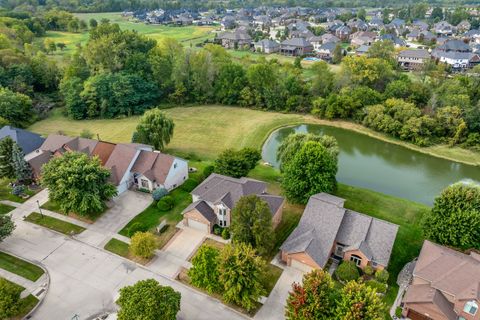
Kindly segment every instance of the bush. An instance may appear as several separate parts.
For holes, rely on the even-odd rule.
[[[18,185],[13,188],[11,193],[16,196],[20,196],[24,194],[25,191],[25,187],[22,185]]]
[[[389,277],[389,273],[385,270],[378,270],[375,274],[375,278],[379,281],[383,283],[386,283],[388,281]]]
[[[218,226],[220,225],[215,224],[213,228],[213,233],[218,236],[221,236],[223,231],[222,227]]]
[[[167,195],[158,201],[157,206],[158,209],[163,212],[166,211],[168,211],[172,209],[174,205],[174,201],[172,197]]]
[[[154,201],[158,201],[165,196],[168,195],[168,190],[167,190],[164,188],[156,188],[152,193],[152,197]]]
[[[375,280],[369,280],[365,282],[366,285],[374,289],[379,293],[386,293],[387,287],[388,286],[384,283],[379,282]]]
[[[132,236],[131,240],[130,249],[132,253],[136,256],[147,259],[151,258],[154,254],[155,250],[157,247],[156,240],[153,234],[148,232],[137,232]]]
[[[350,261],[343,261],[338,267],[335,272],[335,276],[340,280],[346,282],[358,279],[360,275],[357,267],[354,262]]]
[[[8,319],[18,314],[20,295],[22,291],[22,288],[0,277],[0,319]]]
[[[228,240],[230,237],[230,232],[228,228],[224,228],[221,234],[221,235],[224,240]]]
[[[202,174],[204,178],[206,178],[211,175],[214,171],[214,166],[210,165],[206,167],[203,170]]]
[[[364,268],[363,272],[367,275],[370,276],[374,274],[374,272],[373,268],[369,265],[368,265]]]
[[[138,222],[134,222],[128,229],[128,236],[131,237],[136,233],[139,232],[144,232],[148,231],[148,228],[140,223]]]
[[[181,185],[180,189],[186,192],[190,192],[195,189],[195,188],[198,184],[198,183],[195,179],[189,178]]]

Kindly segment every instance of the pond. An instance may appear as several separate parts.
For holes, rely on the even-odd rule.
[[[263,146],[262,155],[263,159],[278,168],[278,163],[276,159],[276,151],[281,141],[290,134],[297,132],[333,135],[337,140],[340,148],[339,161],[339,168],[337,176],[338,181],[345,184],[360,187],[426,204],[432,205],[435,197],[447,186],[461,180],[471,180],[480,181],[480,168],[435,157],[425,154],[397,145],[386,142],[358,133],[344,129],[318,125],[301,125],[293,127],[286,127],[273,132]]]

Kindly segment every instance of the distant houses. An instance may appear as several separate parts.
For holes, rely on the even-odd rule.
[[[37,149],[44,143],[45,139],[39,135],[26,130],[13,127],[8,125],[0,128],[0,141],[9,136],[13,141],[17,143],[24,153],[27,154]]]

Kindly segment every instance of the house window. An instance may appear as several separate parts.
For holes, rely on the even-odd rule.
[[[350,261],[354,262],[357,266],[360,266],[362,261],[361,257],[360,257],[356,255],[352,255],[350,258]]]
[[[141,186],[144,188],[149,188],[149,184],[147,180],[143,179],[141,179]]]
[[[344,253],[343,251],[344,247],[344,246],[337,244],[336,247],[335,252],[335,256],[342,257],[343,257]]]
[[[473,301],[468,301],[465,305],[465,306],[463,310],[465,312],[472,315],[475,315],[478,309],[478,305],[475,301],[471,300]]]
[[[219,208],[219,215],[224,216],[226,215],[226,209],[224,208]]]

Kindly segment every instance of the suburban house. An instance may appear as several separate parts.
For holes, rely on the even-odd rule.
[[[25,158],[32,168],[34,175],[37,179],[41,177],[41,167],[53,157],[62,156],[65,152],[74,151],[84,153],[92,157],[97,156],[103,166],[111,171],[110,182],[117,187],[118,195],[133,187],[150,192],[160,187],[171,190],[181,185],[188,177],[188,164],[185,160],[153,150],[151,146],[131,143],[125,144],[116,144],[108,142],[78,137],[70,137],[62,135],[49,135],[40,147],[26,155]]]
[[[265,182],[260,181],[248,178],[242,178],[238,179],[213,173],[191,192],[193,203],[185,209],[182,213],[184,217],[183,222],[186,226],[208,233],[212,232],[213,226],[216,224],[222,227],[229,227],[231,222],[231,212],[241,197],[251,195],[256,195],[268,204],[272,217],[273,228],[277,226],[281,220],[284,201],[283,197],[267,194],[266,191],[267,186]]]
[[[254,43],[254,45],[255,51],[269,54],[270,53],[274,53],[279,51],[280,45],[279,43],[273,40],[268,39],[264,39]]]
[[[313,52],[313,48],[312,44],[303,38],[292,38],[284,41],[280,44],[280,53],[284,55],[291,56],[301,56],[309,54]]]
[[[415,265],[412,282],[407,289],[403,299],[403,315],[411,319],[432,320],[480,320],[480,254],[472,252],[468,255],[430,242],[425,241]]]
[[[319,193],[310,198],[298,225],[280,248],[281,252],[281,259],[288,265],[306,271],[317,268],[324,268],[331,257],[337,260],[353,261],[360,268],[370,265],[375,269],[383,269],[387,267],[389,262],[391,253],[398,229],[397,225],[343,208],[344,199],[324,193]]]
[[[402,68],[406,70],[419,70],[427,61],[431,59],[430,53],[426,50],[420,49],[422,50],[404,50],[400,52],[397,57],[397,61]]]
[[[332,60],[333,56],[334,56],[334,52],[338,44],[331,42],[327,42],[329,43],[322,44],[318,50],[317,51],[317,56],[322,59],[328,61]],[[341,51],[343,56],[346,55],[346,51],[342,48]]]
[[[17,143],[24,153],[27,154],[35,150],[40,147],[43,143],[45,139],[39,135],[26,130],[21,129],[13,127],[7,125],[0,129],[0,140],[3,140],[6,136],[10,137],[13,141]]]
[[[227,31],[222,33],[218,35],[217,39],[221,44],[224,47],[228,49],[234,49],[241,48],[246,46],[250,47],[252,39],[246,30],[242,28],[238,28],[233,31]]]
[[[433,28],[435,33],[439,36],[444,36],[448,37],[453,35],[455,31],[455,28],[449,23],[445,21],[441,21],[437,23],[435,23]]]
[[[432,52],[432,56],[439,61],[447,64],[451,66],[453,70],[458,71],[462,71],[471,68],[480,63],[480,57],[477,53],[467,52],[443,51],[435,50]]]

